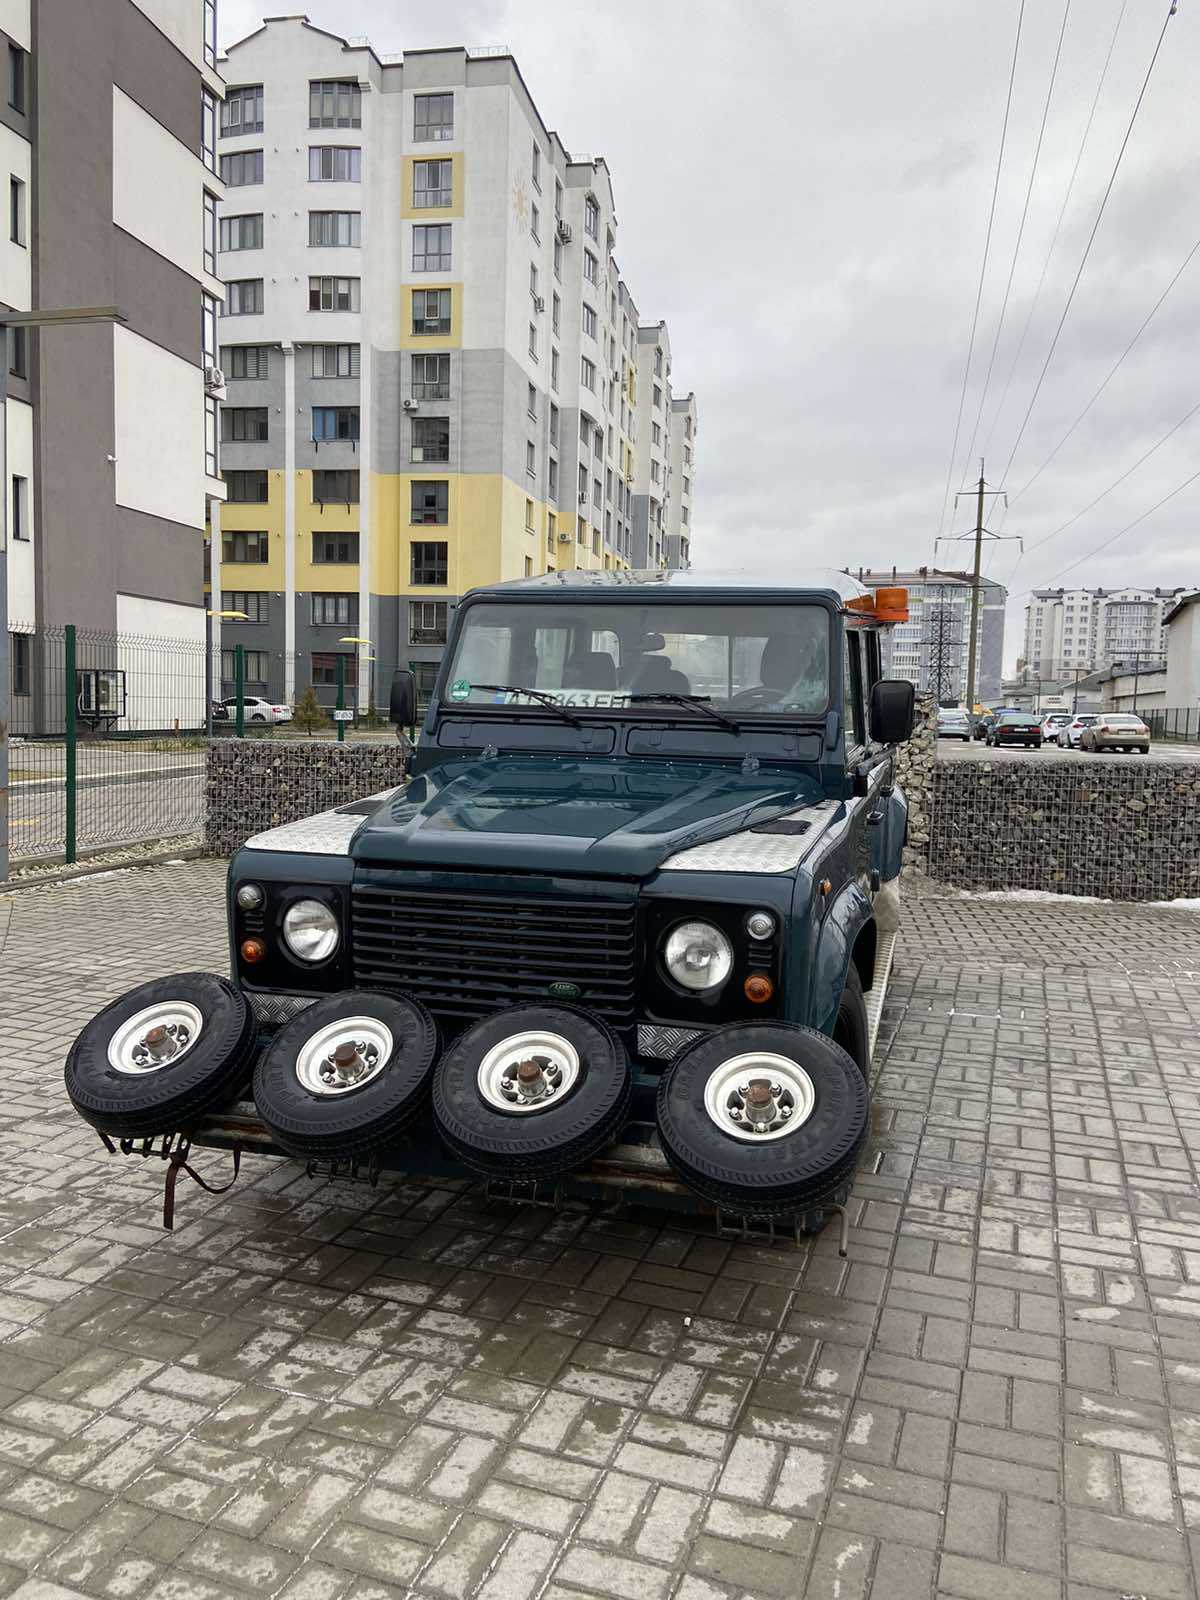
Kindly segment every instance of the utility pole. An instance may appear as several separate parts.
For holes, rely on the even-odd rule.
[[[962,491],[955,496],[955,504],[969,492],[976,495],[976,521],[973,530],[954,539],[974,539],[974,555],[971,588],[969,651],[967,671],[966,701],[968,714],[973,714],[976,697],[976,654],[979,637],[979,614],[981,589],[982,543],[985,536],[995,541],[1015,538],[1020,543],[1023,554],[1023,540],[1018,536],[1003,536],[994,533],[984,526],[984,511],[986,499],[989,495],[1000,495],[1007,502],[1007,494],[1002,490],[987,489],[984,473],[984,463],[981,457],[979,478],[974,491]],[[935,542],[935,563],[938,543],[954,541],[939,537]]]

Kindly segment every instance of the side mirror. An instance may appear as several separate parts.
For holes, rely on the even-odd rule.
[[[873,741],[888,745],[901,743],[907,740],[913,731],[915,708],[915,687],[910,681],[898,679],[880,679],[875,682],[871,690],[869,713],[870,734]]]
[[[411,727],[415,725],[417,708],[415,678],[412,670],[398,670],[394,672],[390,692],[389,717],[391,722],[401,727]]]

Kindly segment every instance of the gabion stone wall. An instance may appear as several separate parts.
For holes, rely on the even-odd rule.
[[[241,740],[213,739],[207,755],[205,847],[215,854],[229,855],[253,835],[273,826],[301,819],[398,785],[405,774],[406,747],[395,741],[338,743],[305,739],[283,740]]]
[[[1200,897],[1200,764],[1153,762],[1133,754],[1120,760],[1066,762],[1006,761],[940,762],[934,767],[928,867],[930,876],[957,887],[971,889],[1029,889],[1132,901]]]
[[[917,871],[924,871],[929,842],[928,796],[936,757],[936,701],[932,695],[918,695],[913,733],[908,741],[899,747],[896,764],[896,777],[905,794],[908,804],[908,842],[903,853],[903,867]]]

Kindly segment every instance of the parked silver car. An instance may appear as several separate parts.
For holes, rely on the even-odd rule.
[[[1093,725],[1083,730],[1080,740],[1080,748],[1095,754],[1105,750],[1137,750],[1148,755],[1150,748],[1150,731],[1139,716],[1131,714],[1105,714],[1096,719]]]
[[[964,708],[942,707],[937,711],[937,737],[961,738],[965,743],[970,741],[972,731],[970,718]]]

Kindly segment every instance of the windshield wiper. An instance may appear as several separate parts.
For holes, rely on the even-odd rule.
[[[736,722],[716,710],[711,703],[711,697],[664,692],[654,693],[633,693],[625,697],[630,704],[662,703],[679,705],[697,709],[735,735],[742,730]]]
[[[535,702],[548,708],[559,714],[563,720],[574,727],[582,729],[584,725],[581,720],[574,716],[560,703],[547,693],[523,686],[485,683],[472,683],[472,689],[494,692],[501,692],[525,695]]]

